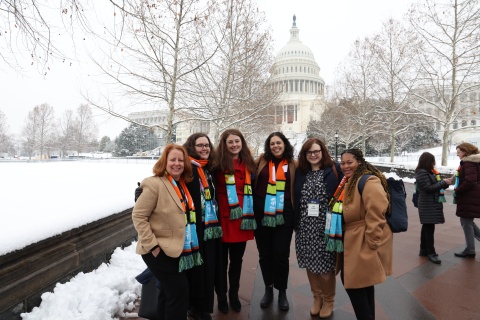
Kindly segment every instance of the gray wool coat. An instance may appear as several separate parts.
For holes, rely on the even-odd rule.
[[[443,180],[437,181],[435,176],[432,172],[428,172],[423,169],[421,169],[415,173],[415,177],[417,186],[417,192],[419,193],[418,204],[418,209],[420,221],[421,224],[443,224],[445,221],[443,209],[443,203],[439,202],[438,201],[440,194],[440,190],[448,187],[448,184]]]

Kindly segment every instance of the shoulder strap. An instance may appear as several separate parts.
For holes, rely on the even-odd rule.
[[[337,179],[338,182],[339,179],[338,173],[336,167],[336,162],[333,162],[332,168]]]
[[[372,175],[368,174],[365,174],[367,175],[363,175],[360,179],[358,185],[358,190],[361,196],[362,196],[363,191],[366,180]]]

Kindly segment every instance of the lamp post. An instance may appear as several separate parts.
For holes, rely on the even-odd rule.
[[[337,130],[334,136],[335,138],[335,161],[338,161],[338,155],[337,157],[338,153],[338,132]]]

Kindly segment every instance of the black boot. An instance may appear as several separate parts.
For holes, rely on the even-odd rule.
[[[279,309],[283,311],[288,311],[289,309],[289,303],[286,294],[286,290],[279,290],[279,294],[278,301]]]
[[[227,301],[226,295],[222,295],[224,296],[219,296],[217,297],[218,305],[217,303],[218,309],[219,311],[226,314],[227,312],[228,314],[229,309]]]
[[[236,312],[240,312],[241,308],[241,303],[238,297],[238,291],[234,291],[230,290],[229,293],[229,300],[231,309],[235,311]]]
[[[270,306],[272,304],[274,296],[273,291],[273,286],[266,286],[265,289],[265,293],[261,300],[260,305],[263,308]]]

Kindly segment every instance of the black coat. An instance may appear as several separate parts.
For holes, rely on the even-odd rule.
[[[297,227],[300,220],[300,207],[301,191],[305,182],[306,174],[302,172],[298,167],[295,172],[294,191],[294,228]],[[331,199],[337,187],[344,175],[343,174],[338,163],[335,163],[338,179],[335,173],[331,166],[324,169],[323,176],[324,180],[326,183],[326,188],[328,196],[328,199]]]
[[[445,222],[443,210],[443,203],[439,202],[440,190],[448,187],[448,184],[443,180],[437,181],[435,176],[432,172],[428,172],[424,169],[420,169],[415,174],[418,196],[418,210],[421,224],[441,224]]]
[[[469,218],[480,218],[480,153],[464,157],[460,163],[459,186],[455,189],[457,206],[456,215],[460,217]]]

